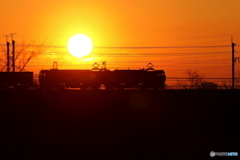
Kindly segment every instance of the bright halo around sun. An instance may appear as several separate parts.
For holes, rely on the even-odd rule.
[[[87,55],[90,55],[88,54],[92,51],[93,45],[91,39],[87,36],[83,34],[77,34],[73,36],[69,39],[68,44],[68,49],[71,54],[76,57],[83,57]]]

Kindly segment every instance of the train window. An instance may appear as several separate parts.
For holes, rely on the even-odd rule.
[[[164,76],[164,73],[156,73],[156,76]]]

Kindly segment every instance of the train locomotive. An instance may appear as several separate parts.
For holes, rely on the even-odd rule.
[[[106,69],[105,63],[103,63],[103,66],[100,70],[98,67],[99,65],[90,70],[61,70],[57,69],[43,70],[40,71],[38,79],[39,81],[39,85],[34,84],[33,72],[0,72],[0,89],[13,88],[22,88],[27,89],[31,88],[52,89],[59,89],[78,88],[82,90],[98,90],[104,88],[107,90],[122,90],[130,88],[133,89],[143,89],[141,90],[151,89],[156,90],[161,89],[165,89],[166,76],[164,70],[156,70],[151,67],[154,65],[148,65],[148,69],[130,70],[131,69],[123,70],[114,69],[113,71]]]
[[[128,70],[118,70],[118,69],[111,71],[105,68],[105,67],[100,69],[96,67],[91,70],[61,70],[57,69],[43,70],[40,71],[39,78],[40,86],[41,88],[50,89],[80,88],[82,90],[90,89],[93,90],[98,90],[102,88],[103,85],[106,90],[112,90],[114,89],[121,90],[129,88],[136,89],[151,89],[156,90],[161,89],[165,89],[165,85],[166,77],[164,70],[154,70],[151,66],[146,69],[132,70],[126,69]]]

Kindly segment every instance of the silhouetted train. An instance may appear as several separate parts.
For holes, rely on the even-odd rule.
[[[63,70],[55,69],[45,70],[41,70],[39,74],[39,80],[40,88],[45,89],[56,89],[75,88],[79,88],[82,90],[90,89],[95,90],[101,89],[103,85],[106,90],[117,89],[122,90],[126,88],[145,89],[152,89],[156,90],[161,89],[165,89],[165,82],[166,78],[164,70],[154,70],[151,66],[147,69],[131,70],[118,70],[110,71],[105,68],[99,69],[96,67],[91,70]],[[0,82],[1,86],[21,86],[25,88],[29,87],[33,85],[33,72],[0,72],[0,78],[1,78]]]
[[[33,72],[0,72],[0,89],[11,88],[28,88],[32,86],[33,86]]]
[[[90,88],[94,90],[98,90],[103,84],[107,90],[114,89],[134,88],[138,88],[143,89],[151,88],[155,90],[160,89],[165,89],[165,82],[166,78],[165,74],[163,70],[156,70],[152,71],[144,70],[116,70],[112,71],[108,70],[101,71],[101,70],[97,71],[89,70],[65,70],[51,69],[49,70],[41,70],[39,77],[40,87],[48,89],[53,88],[57,88],[61,89],[66,88],[80,88],[83,90]]]

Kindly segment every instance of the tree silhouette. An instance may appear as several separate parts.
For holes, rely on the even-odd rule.
[[[17,71],[21,72],[26,71],[25,69],[27,65],[31,60],[39,55],[44,53],[49,47],[47,44],[47,40],[43,40],[41,43],[37,43],[34,41],[30,43],[28,43],[25,41],[24,41],[20,44],[16,44],[15,53],[15,62],[17,65],[15,66]],[[0,70],[1,72],[5,70],[7,65],[6,60],[6,48],[5,46],[1,46],[0,51],[1,52],[0,59]],[[11,64],[10,68],[11,70],[13,66]]]
[[[182,89],[201,89],[202,87],[202,83],[205,82],[204,77],[205,79],[204,75],[200,74],[198,71],[192,70],[188,69],[190,70],[188,70],[183,73],[187,75],[187,80],[177,80],[177,86],[181,88]]]

